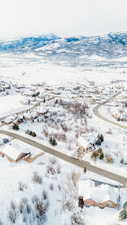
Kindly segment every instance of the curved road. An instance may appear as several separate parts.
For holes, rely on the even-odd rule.
[[[111,97],[109,99],[102,103],[94,107],[93,111],[96,117],[98,117],[98,118],[103,120],[104,121],[116,126],[121,127],[119,128],[127,129],[127,126],[123,125],[111,120],[107,119],[105,116],[101,115],[101,113],[99,111],[100,107],[106,104],[115,98],[122,93],[120,92]]]
[[[21,135],[17,133],[19,132],[11,132],[7,130],[0,130],[0,134],[3,134],[12,137],[21,141],[34,147],[38,148],[43,151],[59,158],[60,159],[75,165],[81,168],[85,168],[90,171],[97,174],[113,180],[118,182],[122,184],[126,187],[127,187],[127,176],[125,177],[121,175],[116,174],[102,168],[92,165],[87,161],[79,161],[79,160],[69,156],[49,146],[44,145],[40,142],[35,141],[34,138],[30,137],[29,138],[25,135]]]

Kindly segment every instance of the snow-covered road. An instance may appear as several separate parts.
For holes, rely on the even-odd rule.
[[[49,146],[44,145],[40,142],[35,141],[33,138],[29,137],[29,138],[25,135],[20,135],[16,132],[11,132],[7,130],[0,130],[0,134],[2,134],[7,135],[19,140],[32,146],[40,149],[45,152],[57,157],[65,161],[75,165],[82,168],[85,168],[94,173],[96,173],[100,175],[108,178],[118,182],[124,185],[125,186],[127,186],[127,180],[126,176],[123,176],[119,174],[116,174],[107,170],[104,169],[97,166],[95,166],[91,164],[87,161],[79,160],[71,157],[66,154],[63,153],[59,151],[54,149]]]

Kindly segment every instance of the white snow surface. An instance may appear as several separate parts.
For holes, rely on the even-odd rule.
[[[19,94],[15,95],[4,96],[0,97],[0,118],[4,117],[8,115],[10,115],[14,113],[17,113],[26,109],[26,107],[24,107],[22,103],[21,103],[24,98],[24,97]]]
[[[26,198],[31,206],[33,208],[32,198],[36,195],[39,199],[42,195],[42,191],[46,191],[50,205],[47,212],[47,219],[44,224],[47,225],[72,225],[71,220],[71,215],[79,210],[75,199],[79,195],[83,195],[85,199],[92,199],[98,201],[112,200],[112,201],[117,202],[119,195],[119,189],[111,187],[107,184],[102,184],[98,186],[95,186],[94,182],[89,179],[92,178],[112,184],[116,183],[109,180],[91,173],[83,175],[83,171],[69,164],[57,159],[55,165],[51,161],[52,157],[45,153],[45,154],[32,163],[29,163],[22,161],[16,164],[8,162],[5,158],[0,157],[0,219],[4,225],[10,225],[15,223],[11,223],[8,217],[11,201],[15,202],[17,209],[19,206],[22,198]],[[126,73],[122,73],[122,69],[103,71],[96,70],[86,71],[80,68],[71,68],[63,67],[51,64],[33,63],[27,63],[22,59],[21,63],[16,62],[16,56],[11,58],[5,55],[1,55],[0,74],[1,79],[12,81],[17,84],[24,84],[28,86],[38,83],[45,82],[51,85],[52,87],[56,85],[56,87],[61,86],[73,87],[74,83],[89,86],[89,82],[93,81],[97,85],[108,86],[109,82],[115,80],[127,80],[127,76]],[[127,145],[126,131],[115,127],[112,125],[100,120],[93,115],[92,119],[88,119],[88,123],[91,128],[97,128],[98,131],[105,134],[105,141],[102,145],[104,153],[113,155],[115,161],[113,165],[110,165],[105,162],[103,163],[99,161],[93,162],[92,163],[116,172],[126,174],[127,170],[126,166],[120,165],[120,160],[123,156],[126,157],[126,143]],[[83,216],[84,225],[127,225],[127,220],[120,222],[117,216],[119,210],[106,208],[102,210],[102,209],[92,207],[88,208],[85,208],[84,211],[80,210],[80,215]],[[19,94],[15,95],[0,97],[0,118],[25,109],[22,103],[24,97]],[[18,149],[19,152],[31,152],[33,156],[40,153],[40,150],[31,147],[16,140],[12,140],[11,145],[2,146],[1,150],[5,151],[10,149],[10,154],[13,149]],[[40,139],[41,126],[30,122],[27,123],[22,125],[22,133],[26,128],[35,129]],[[74,171],[81,173],[82,177],[78,183],[78,188],[72,184],[71,176]],[[39,225],[37,222],[31,223],[28,216],[27,222],[23,224],[22,216],[18,214],[16,221],[16,225]],[[63,208],[69,199],[74,200],[75,208],[71,211]],[[121,198],[121,206],[127,199],[127,189],[125,188],[120,190]],[[42,179],[42,184],[34,183],[33,178],[34,172],[37,172]],[[67,145],[63,143],[58,143],[58,147],[61,147],[60,151],[65,151],[69,155],[73,154],[66,149]],[[70,131],[68,138],[72,145],[75,140],[74,131]],[[58,167],[60,167],[60,174],[56,172],[53,174],[47,172],[49,168],[49,172],[53,167],[53,171],[57,171]],[[79,141],[82,145],[87,145],[86,141],[80,138]],[[19,187],[21,182],[24,187],[23,192]],[[112,132],[112,135],[106,133],[110,128]],[[86,154],[85,159],[90,160],[90,156]],[[68,125],[74,127],[73,122],[71,125],[68,121]],[[25,116],[30,116],[30,113],[26,113]],[[15,152],[13,150],[13,156],[16,157]],[[8,65],[8,66],[5,65],[5,58]],[[51,190],[51,183],[53,186],[53,190]],[[40,109],[39,113],[44,111]],[[64,97],[68,98],[69,94]],[[93,107],[91,103],[91,109]],[[75,148],[76,143],[74,143]],[[73,193],[78,192],[78,194]]]

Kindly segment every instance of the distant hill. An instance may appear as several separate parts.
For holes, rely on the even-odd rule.
[[[67,64],[78,65],[76,64],[84,65],[88,63],[87,60],[97,61],[101,59],[105,61],[105,60],[110,59],[118,59],[122,57],[127,57],[127,33],[110,33],[103,36],[93,36],[89,37],[81,36],[62,38],[55,35],[54,34],[37,36],[33,37],[26,37],[19,40],[5,42],[1,41],[0,44],[0,52],[19,54],[29,53],[33,52],[33,53],[38,55],[38,56],[47,58],[50,60],[57,62],[63,62]]]

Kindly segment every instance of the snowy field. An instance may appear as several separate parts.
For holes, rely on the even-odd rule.
[[[68,83],[75,82],[82,82],[93,81],[96,83],[101,84],[105,84],[111,82],[109,81],[122,80],[127,80],[127,78],[126,69],[119,68],[115,69],[111,68],[100,68],[102,69],[92,67],[87,69],[81,67],[77,67],[75,68],[56,65],[42,61],[39,57],[40,62],[36,61],[37,56],[33,54],[34,55],[24,55],[24,60],[22,57],[18,56],[19,57],[12,55],[0,55],[1,60],[0,69],[0,77],[9,80],[13,80],[19,82],[28,84],[42,82],[47,82],[51,84],[65,83],[70,82]],[[32,58],[34,59],[32,63]],[[26,60],[29,58],[29,61]]]
[[[18,95],[14,95],[4,96],[0,97],[0,118],[7,116],[9,116],[14,113],[17,113],[21,111],[26,109],[22,103],[22,102],[24,98],[24,97],[19,94]]]

